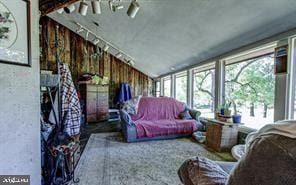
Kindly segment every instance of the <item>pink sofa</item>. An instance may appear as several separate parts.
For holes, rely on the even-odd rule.
[[[186,109],[186,105],[178,101],[173,98],[163,97],[159,98],[151,97],[142,97],[139,102],[137,114],[132,116],[127,113],[123,110],[121,111],[123,126],[123,131],[127,142],[139,141],[155,139],[164,139],[173,138],[190,135],[197,130],[197,120],[200,112],[188,109],[188,111],[193,119],[180,119],[178,115]]]

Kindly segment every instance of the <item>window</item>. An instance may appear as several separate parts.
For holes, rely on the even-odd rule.
[[[204,117],[212,118],[214,117],[214,113],[215,107],[214,109],[215,91],[215,73],[214,64],[212,63],[211,65],[198,68],[193,71],[193,103],[192,101],[193,108],[201,112],[201,116]]]
[[[293,119],[296,119],[296,80],[294,80],[294,106],[293,111],[294,109]]]
[[[291,111],[291,119],[296,119],[296,37],[294,37],[293,39],[292,37],[291,57],[291,62],[290,67],[291,65],[291,70],[290,74],[292,78],[290,78],[292,87],[291,100],[292,100]]]
[[[158,97],[160,96],[160,81],[156,81],[155,86],[155,96]]]
[[[242,62],[234,63],[226,63],[225,70],[225,102],[231,102],[231,106],[232,114],[239,111],[242,116],[242,123],[244,123],[249,127],[253,128],[258,129],[265,125],[269,123],[273,123],[274,119],[274,94],[275,86],[274,63],[274,54],[268,54],[260,57],[244,60]]]
[[[171,97],[171,76],[167,76],[169,77],[165,77],[163,80],[163,96]]]
[[[175,96],[176,94],[175,98],[180,101],[186,103],[187,103],[187,72],[188,71],[176,74],[175,83]]]

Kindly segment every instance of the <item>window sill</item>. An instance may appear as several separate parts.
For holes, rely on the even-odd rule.
[[[248,134],[252,132],[256,131],[258,130],[250,127],[248,127],[244,125],[239,125],[239,129],[238,127],[239,132],[243,133]]]

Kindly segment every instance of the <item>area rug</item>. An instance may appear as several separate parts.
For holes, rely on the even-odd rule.
[[[229,153],[213,153],[206,150],[203,146],[198,144],[189,138],[176,139],[170,140],[151,141],[134,143],[124,143],[120,133],[101,133],[99,134],[92,134],[87,144],[76,168],[76,175],[80,180],[79,184],[84,185],[182,185],[177,175],[177,171],[181,164],[188,158],[196,156],[204,156],[214,160],[233,160]]]

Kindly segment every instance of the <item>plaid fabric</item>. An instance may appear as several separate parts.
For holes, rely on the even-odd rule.
[[[66,120],[64,120],[65,131],[71,136],[72,136],[76,135],[80,133],[80,126],[81,110],[78,96],[73,82],[72,79],[70,71],[67,65],[63,64],[60,65],[61,83],[61,88],[62,114],[62,118],[64,118],[64,114],[67,113]]]

